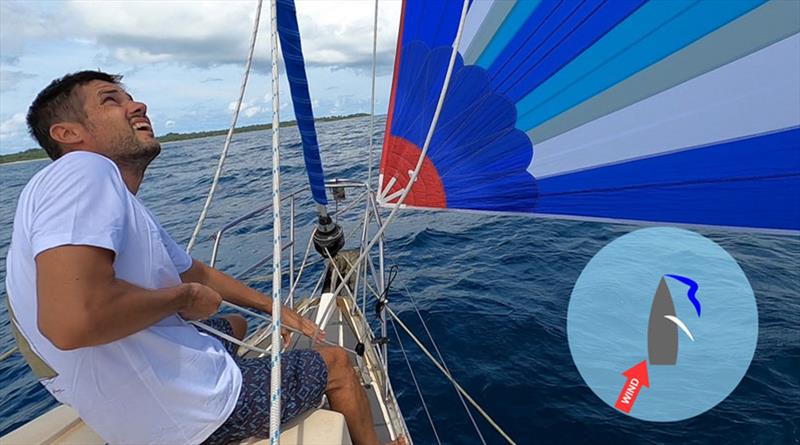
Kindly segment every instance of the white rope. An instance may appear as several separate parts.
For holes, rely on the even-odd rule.
[[[515,443],[510,437],[463,388],[452,376],[433,356],[428,350],[399,318],[387,304],[385,308],[391,316],[417,345],[422,351],[448,380],[453,384],[457,391],[463,395],[467,400],[508,443],[515,445]]]
[[[458,30],[453,45],[448,67],[433,118],[415,168],[402,194],[385,221],[380,227],[370,242],[355,262],[357,263],[363,261],[371,248],[375,245],[386,230],[396,217],[400,208],[410,192],[415,182],[423,164],[435,130],[449,85],[458,50],[459,45],[469,4],[469,0],[464,0]],[[333,293],[338,294],[346,281],[354,271],[351,269],[345,276],[343,282],[339,284]]]
[[[214,175],[210,189],[195,228],[186,249],[187,253],[190,253],[196,242],[211,204],[227,155],[238,118],[250,73],[258,31],[263,0],[258,0],[248,55],[238,98],[230,127],[226,136],[222,152],[219,159],[217,168]]]
[[[270,418],[270,440],[272,445],[279,445],[281,416],[281,399],[282,395],[281,380],[281,310],[282,306],[281,289],[281,226],[280,210],[281,205],[280,192],[280,152],[279,141],[280,129],[279,110],[280,106],[279,93],[279,75],[278,64],[279,52],[277,30],[277,0],[271,0],[271,54],[272,76],[272,182],[273,204],[273,260],[272,311],[273,323],[271,357],[271,395]]]
[[[199,321],[189,321],[189,323],[200,329],[210,332],[217,336],[244,348],[263,355],[267,355],[271,354],[270,350],[262,349],[244,342],[240,340]],[[343,347],[336,343],[323,339],[318,339],[311,339],[331,346],[339,347],[352,354],[357,355],[357,351]],[[309,337],[306,334],[296,329],[285,326],[282,328],[284,328],[295,333]]]
[[[200,329],[211,333],[220,338],[224,339],[254,352],[265,355],[270,354],[270,351],[253,346],[243,342],[238,339],[216,329],[204,323],[197,321],[189,321],[189,323]]]
[[[369,147],[368,170],[367,187],[371,190],[371,173],[373,165],[373,149],[374,127],[375,103],[376,64],[377,42],[377,31],[378,9],[378,0],[375,0],[373,31],[373,42],[372,65],[371,90],[371,105],[369,129]]]

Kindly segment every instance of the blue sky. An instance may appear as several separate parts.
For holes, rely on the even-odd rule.
[[[125,75],[123,81],[133,96],[146,103],[157,134],[220,129],[228,128],[239,89],[256,7],[256,0],[228,1],[28,1],[0,0],[0,155],[35,147],[36,143],[27,135],[24,119],[28,106],[37,93],[52,80],[67,73],[87,69],[96,69]],[[373,1],[367,0],[338,2],[296,0],[312,99],[316,116],[369,112],[372,45]],[[239,121],[239,126],[271,122],[268,1],[265,1],[256,49],[256,58]],[[381,1],[379,8],[378,62],[376,113],[383,114],[387,110],[400,8],[400,1]],[[281,89],[281,120],[293,119],[287,85],[284,78]]]

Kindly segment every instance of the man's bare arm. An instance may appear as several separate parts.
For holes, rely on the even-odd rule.
[[[109,343],[135,333],[176,312],[189,319],[205,318],[215,313],[221,301],[220,295],[207,287],[197,284],[182,284],[176,287],[153,290],[144,289],[123,280],[117,279],[113,267],[114,253],[108,249],[79,245],[68,245],[49,249],[36,256],[37,273],[38,325],[40,332],[59,349],[66,350]]]
[[[253,289],[236,279],[216,269],[212,268],[197,260],[193,260],[192,266],[180,276],[184,283],[200,283],[213,289],[219,293],[223,299],[237,305],[252,308],[270,314],[272,313],[272,298]],[[324,332],[319,331],[317,327],[312,321],[302,318],[294,311],[283,305],[282,316],[283,322],[292,328],[302,331],[305,335],[312,336],[316,335],[320,337],[324,336]]]

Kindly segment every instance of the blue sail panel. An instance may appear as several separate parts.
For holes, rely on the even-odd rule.
[[[293,0],[277,0],[277,11],[278,33],[290,88],[295,115],[302,142],[305,164],[314,201],[322,206],[327,204],[324,173],[320,156],[313,112],[308,86],[295,7]]]
[[[800,182],[800,154],[798,148],[800,129],[794,128],[769,134],[656,156],[542,179],[537,182],[539,194],[534,212],[578,217],[671,222],[694,225],[730,226],[766,229],[800,230],[800,207],[797,192]]]

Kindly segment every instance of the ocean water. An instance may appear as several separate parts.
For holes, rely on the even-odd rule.
[[[758,306],[759,335],[755,354],[746,375],[730,396],[708,412],[681,422],[646,422],[623,415],[600,400],[584,382],[571,358],[566,333],[567,306],[572,288],[585,264],[606,244],[637,226],[456,213],[405,211],[388,232],[387,261],[399,269],[390,294],[391,305],[417,334],[426,337],[409,296],[413,296],[454,377],[518,443],[603,443],[614,444],[707,443],[800,444],[800,238],[715,230],[696,230],[726,249],[740,264],[753,288]],[[149,167],[140,195],[176,240],[187,243],[210,183],[223,136],[164,144],[161,156]],[[249,210],[270,203],[270,132],[237,135],[200,243],[192,255],[208,261],[211,244],[208,238],[217,228]],[[442,443],[455,444],[480,443],[452,388],[407,337],[400,335]],[[56,401],[37,383],[18,354],[0,363],[0,436],[54,407]],[[321,123],[319,131],[327,177],[363,179],[367,176],[368,119]],[[230,231],[221,249],[219,267],[234,274],[271,251],[270,214]],[[390,370],[395,390],[416,444],[437,443],[397,342],[390,331]],[[0,166],[0,276],[5,277],[5,263],[16,201],[26,181],[50,161]],[[306,182],[296,127],[283,130],[282,178],[284,191],[301,188]],[[305,245],[313,208],[307,203],[298,206],[298,243]],[[13,346],[5,304],[0,305],[0,352]],[[477,422],[488,444],[503,443],[501,437],[476,414]],[[268,292],[270,280],[265,269],[249,279],[253,286]],[[346,234],[354,221],[343,219]],[[5,283],[0,281],[0,293],[5,297]],[[311,200],[306,191],[297,198]],[[383,137],[375,135],[376,148]],[[306,282],[305,293],[314,286]]]

